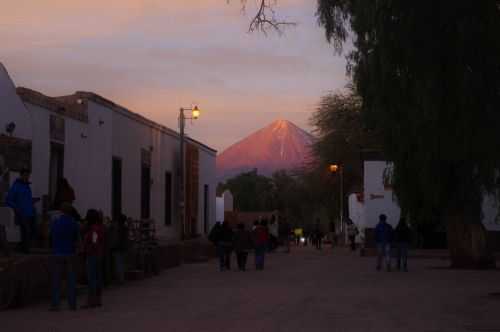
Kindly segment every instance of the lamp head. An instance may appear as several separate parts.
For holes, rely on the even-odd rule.
[[[200,115],[201,112],[200,111],[198,107],[199,106],[194,106],[192,110],[192,115],[193,119],[198,119]]]
[[[331,164],[330,166],[329,164],[329,169],[331,173],[335,173],[339,170],[339,166],[336,164]]]

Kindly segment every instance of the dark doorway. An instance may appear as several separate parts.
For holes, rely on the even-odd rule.
[[[209,185],[204,185],[204,214],[203,218],[204,222],[204,233],[206,234],[208,233],[209,213]]]
[[[117,221],[122,213],[122,159],[114,157],[112,161],[112,218]]]
[[[52,142],[50,148],[50,154],[49,177],[49,190],[50,202],[53,204],[59,181],[63,178],[64,174],[64,145],[59,143]]]
[[[164,201],[165,207],[165,215],[164,219],[165,225],[169,226],[170,225],[172,224],[172,174],[166,171],[165,176],[165,203]]]
[[[141,171],[141,219],[150,219],[150,212],[151,190],[151,170],[150,166],[146,164],[142,164]]]

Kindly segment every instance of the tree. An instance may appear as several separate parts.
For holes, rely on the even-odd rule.
[[[256,12],[253,17],[249,25],[249,32],[259,31],[267,35],[268,30],[273,30],[281,34],[284,28],[288,26],[295,26],[296,23],[280,19],[277,15],[275,8],[277,4],[278,0],[255,0],[256,6]],[[241,0],[242,10],[246,11],[248,0]]]
[[[500,1],[493,0],[471,1],[444,0],[430,1],[381,0],[375,1],[351,0],[318,0],[318,22],[325,28],[327,40],[340,52],[352,31],[353,49],[348,55],[348,70],[363,101],[363,113],[368,125],[380,134],[387,158],[394,162],[393,185],[402,209],[413,218],[424,218],[437,209],[446,222],[451,258],[453,267],[492,267],[494,260],[487,247],[485,230],[481,223],[481,204],[485,194],[497,194],[497,179],[500,163],[498,149],[500,145],[500,55]]]

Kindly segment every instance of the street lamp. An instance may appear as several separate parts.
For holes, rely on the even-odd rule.
[[[180,138],[180,169],[179,176],[180,180],[179,193],[179,207],[180,211],[179,216],[179,220],[181,227],[181,239],[185,239],[186,237],[185,209],[185,155],[184,151],[185,149],[185,126],[186,120],[197,120],[199,117],[201,112],[197,105],[191,108],[180,108],[179,116]],[[191,112],[191,116],[186,116],[185,111]]]
[[[332,164],[330,165],[329,166],[329,171],[332,173],[339,173],[340,179],[340,223],[341,231],[344,231],[344,226],[343,217],[344,213],[343,209],[344,205],[343,204],[343,190],[344,192],[343,183],[343,167],[340,165],[336,164]]]

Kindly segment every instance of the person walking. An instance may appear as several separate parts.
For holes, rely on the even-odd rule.
[[[220,241],[221,241],[222,226],[221,222],[216,222],[216,223],[212,228],[209,234],[209,235],[208,239],[213,243],[216,249],[216,254],[219,260],[219,265],[220,271],[224,271],[224,253],[222,245]]]
[[[253,246],[252,240],[251,233],[245,229],[245,224],[241,223],[237,225],[237,230],[234,234],[234,241],[233,241],[237,259],[238,268],[241,272],[246,270],[246,266],[248,255],[249,250],[251,250]]]
[[[13,209],[15,216],[15,223],[20,227],[21,239],[19,246],[19,250],[23,253],[27,254],[30,252],[31,242],[35,235],[36,230],[35,217],[35,212],[34,203],[38,201],[38,199],[34,199],[33,197],[29,179],[31,173],[29,169],[23,169],[20,173],[20,177],[15,181],[9,190],[6,199],[6,205]]]
[[[359,232],[355,224],[349,218],[347,229],[348,236],[350,244],[351,250],[351,251],[355,251],[356,249],[356,237],[359,233]]]
[[[96,210],[92,209],[87,212],[86,220],[87,222],[87,230],[84,236],[84,248],[86,256],[86,265],[88,284],[89,287],[87,304],[82,308],[94,308],[102,305],[102,295],[103,279],[102,262],[104,251],[104,236],[105,232],[99,212]]]
[[[411,241],[411,231],[404,217],[401,217],[398,224],[396,227],[394,237],[395,242],[397,250],[397,268],[399,272],[402,268],[406,273],[408,270],[407,265],[408,255],[408,251],[409,245]]]
[[[253,232],[253,240],[255,251],[255,262],[256,270],[264,270],[265,256],[269,240],[269,234],[267,228],[267,221],[263,220],[259,226],[258,224]]]
[[[320,220],[318,219],[317,218],[315,228],[313,232],[313,238],[315,246],[317,250],[322,250],[322,245],[323,233],[320,226]]]
[[[387,223],[387,217],[384,213],[379,216],[379,222],[375,229],[375,237],[377,248],[377,264],[376,269],[380,270],[382,265],[382,261],[385,260],[386,267],[388,272],[391,271],[391,259],[390,255],[391,247],[392,236],[393,231],[392,226]]]
[[[76,256],[76,252],[79,240],[79,225],[74,219],[72,215],[73,209],[69,203],[63,203],[60,207],[62,214],[54,220],[50,226],[50,234],[52,253],[50,259],[50,263],[52,279],[52,284],[51,311],[58,311],[60,304],[60,297],[61,283],[63,272],[66,278],[66,290],[69,308],[72,310],[77,310],[76,285],[75,260]]]
[[[233,249],[233,232],[228,222],[224,221],[221,229],[219,242],[221,246],[222,252],[222,257],[221,264],[222,262],[221,271],[232,269],[231,268],[231,257]]]
[[[290,237],[291,229],[290,225],[285,217],[284,217],[279,221],[279,225],[278,230],[280,240],[282,244],[285,248],[285,253],[290,253]]]

